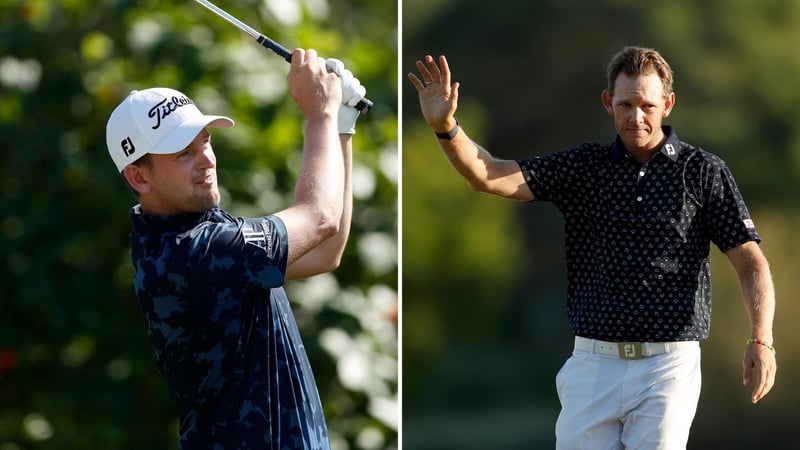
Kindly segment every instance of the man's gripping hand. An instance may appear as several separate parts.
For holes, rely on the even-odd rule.
[[[366,90],[354,76],[350,70],[345,69],[342,61],[329,57],[326,61],[326,67],[328,71],[337,74],[341,80],[342,98],[342,104],[339,110],[338,117],[338,129],[340,134],[355,134],[355,124],[360,112],[354,107],[366,97]]]
[[[322,113],[331,117],[341,103],[342,97],[341,87],[336,75],[327,71],[324,59],[319,57],[314,49],[305,50],[298,48],[293,51],[290,70],[287,76],[289,84],[290,94],[301,110],[306,119],[312,119],[317,117]]]

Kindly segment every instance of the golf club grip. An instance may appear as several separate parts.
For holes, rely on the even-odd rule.
[[[291,64],[291,59],[292,53],[286,48],[262,34],[257,39],[258,43],[270,50]],[[370,110],[373,105],[372,101],[366,98],[362,98],[354,107],[363,114],[365,114]]]
[[[258,36],[257,42],[281,57],[285,60],[290,63],[291,61],[291,52],[287,49],[281,45],[269,38],[262,34]]]

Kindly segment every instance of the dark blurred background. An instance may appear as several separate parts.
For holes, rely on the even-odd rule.
[[[403,45],[401,54],[403,130],[402,225],[403,449],[553,449],[554,427],[559,408],[553,379],[573,347],[565,313],[566,281],[562,216],[550,203],[522,204],[472,192],[442,156],[431,130],[422,122],[415,89],[404,77],[424,55],[447,55],[455,81],[461,82],[458,118],[471,137],[497,156],[507,158],[529,157],[572,147],[586,141],[611,142],[616,132],[600,101],[608,60],[626,44],[658,48],[675,70],[676,107],[668,120],[682,139],[722,157],[731,168],[751,210],[774,274],[778,305],[775,330],[779,369],[775,389],[755,407],[748,402],[753,387],[742,387],[741,359],[750,330],[735,274],[725,256],[712,246],[714,308],[711,338],[703,343],[703,389],[688,449],[800,449],[796,425],[800,416],[800,395],[796,391],[800,338],[792,332],[798,314],[797,229],[800,219],[797,196],[800,177],[800,2],[788,0],[749,1],[735,0],[640,2],[629,0],[550,0],[490,2],[471,0],[404,0],[402,6]]]
[[[0,0],[0,449],[176,449],[177,425],[174,408],[157,370],[133,291],[128,237],[131,227],[128,210],[135,202],[107,154],[104,126],[113,108],[132,90],[164,85],[186,92],[205,113],[229,115],[237,127],[213,134],[224,208],[235,215],[254,216],[276,212],[290,202],[302,145],[302,116],[286,90],[289,65],[195,2],[147,0]],[[316,48],[321,55],[340,58],[359,79],[376,105],[357,125],[354,178],[356,202],[351,238],[340,270],[287,286],[320,389],[334,449],[389,449],[397,447],[397,251],[397,5],[376,0],[217,0],[218,5],[289,48]]]

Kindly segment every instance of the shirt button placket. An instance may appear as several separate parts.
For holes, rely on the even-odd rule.
[[[637,175],[638,175],[636,185],[637,196],[636,197],[636,206],[640,213],[641,213],[642,204],[643,200],[643,194],[644,188],[641,183],[643,177],[645,176],[647,169],[646,165],[641,167]]]

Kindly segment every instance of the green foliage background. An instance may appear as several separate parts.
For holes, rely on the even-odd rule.
[[[749,205],[773,271],[778,304],[775,326],[779,369],[775,390],[757,405],[748,404],[752,387],[742,387],[741,359],[750,330],[735,275],[724,255],[712,247],[714,308],[711,338],[703,344],[703,389],[689,444],[689,449],[800,449],[796,426],[800,413],[800,398],[794,385],[800,374],[797,356],[800,342],[793,329],[799,312],[796,256],[799,250],[800,116],[800,2],[792,0],[733,0],[646,2],[627,0],[552,0],[489,2],[474,0],[404,0],[402,9],[403,41],[401,73],[415,72],[414,62],[427,54],[445,54],[461,89],[458,118],[471,137],[501,158],[524,158],[571,147],[586,141],[610,142],[614,136],[613,124],[600,103],[608,60],[625,45],[643,45],[658,48],[675,69],[676,107],[668,121],[684,140],[721,156],[729,164]],[[403,79],[402,275],[403,297],[403,449],[542,449],[554,447],[554,427],[559,408],[553,379],[572,349],[564,302],[566,287],[562,217],[551,204],[520,204],[472,192],[442,156],[430,129],[422,121],[415,89]]]
[[[275,212],[290,202],[302,143],[300,112],[287,93],[287,64],[196,3],[149,0],[0,0],[0,448],[5,449],[176,449],[177,425],[171,400],[158,373],[132,289],[128,209],[135,203],[109,158],[105,144],[105,125],[111,110],[133,89],[167,85],[189,94],[204,112],[231,116],[238,123],[233,129],[214,132],[224,208],[235,215],[252,216]],[[306,47],[343,60],[362,82],[376,106],[360,119],[354,140],[356,205],[350,243],[339,271],[287,285],[318,381],[334,449],[376,449],[397,447],[397,331],[392,312],[397,302],[397,5],[376,0],[218,0],[218,5],[289,48]]]

